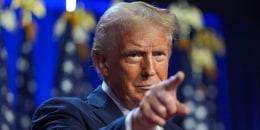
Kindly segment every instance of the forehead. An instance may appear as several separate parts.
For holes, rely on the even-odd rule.
[[[123,33],[121,35],[119,39],[119,46],[124,47],[128,47],[139,48],[137,47],[144,48],[160,48],[165,47],[163,48],[168,48],[170,44],[168,43],[167,34],[165,30],[165,29],[160,26],[154,24],[148,23],[144,24],[139,24],[134,26]]]

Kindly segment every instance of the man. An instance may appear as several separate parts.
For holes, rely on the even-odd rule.
[[[131,3],[120,3],[107,10],[101,18],[96,27],[94,43],[92,50],[92,58],[97,71],[103,78],[103,83],[85,99],[71,98],[54,98],[44,103],[36,112],[32,121],[32,129],[38,130],[43,129],[73,129],[77,130],[117,129],[123,130],[127,129],[131,130],[168,129],[170,130],[181,129],[170,120],[175,117],[181,115],[186,115],[189,110],[184,104],[180,103],[176,97],[176,92],[178,87],[184,78],[184,74],[180,72],[168,79],[168,66],[171,53],[172,41],[175,41],[178,31],[177,21],[174,15],[167,10],[154,7],[143,2],[133,2]]]

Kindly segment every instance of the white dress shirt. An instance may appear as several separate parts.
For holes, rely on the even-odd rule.
[[[132,124],[131,126],[132,122],[131,118],[132,116],[132,111],[131,111],[125,107],[118,97],[116,97],[116,96],[107,85],[103,80],[102,86],[101,86],[103,90],[114,102],[120,110],[126,117],[125,123],[126,129],[127,130],[132,130]],[[156,130],[163,130],[163,127],[159,126],[157,126],[153,129]]]

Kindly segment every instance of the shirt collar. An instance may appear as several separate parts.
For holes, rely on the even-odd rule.
[[[131,111],[125,107],[122,103],[120,99],[114,94],[110,88],[105,82],[106,81],[103,81],[101,86],[104,92],[114,101],[117,106],[125,116],[126,115]]]

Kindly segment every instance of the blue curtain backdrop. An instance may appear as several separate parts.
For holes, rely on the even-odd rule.
[[[260,72],[256,71],[252,68],[250,72],[243,70],[241,65],[235,65],[232,63],[240,64],[239,59],[240,57],[234,59],[234,55],[239,54],[242,58],[247,59],[241,53],[245,47],[246,51],[252,60],[242,60],[244,65],[243,67],[252,67],[250,62],[254,64],[255,68],[259,68],[259,62],[252,62],[256,53],[252,52],[258,50],[254,43],[254,47],[250,53],[250,46],[245,46],[239,48],[242,50],[235,50],[236,42],[237,43],[241,43],[249,41],[254,42],[252,38],[259,42],[254,34],[260,30],[259,25],[256,31],[253,25],[248,29],[247,23],[242,23],[230,26],[230,23],[225,23],[228,30],[222,27],[221,19],[214,14],[206,13],[204,15],[205,23],[209,26],[211,26],[220,32],[224,33],[228,40],[226,41],[227,47],[227,51],[231,50],[230,52],[227,52],[228,59],[219,57],[217,66],[220,68],[221,76],[218,81],[219,96],[218,101],[221,105],[220,110],[220,116],[224,122],[226,129],[245,130],[245,129],[256,130],[260,128],[260,118],[259,108],[260,110],[259,84],[260,78],[255,78]],[[54,40],[53,33],[54,25],[57,20],[65,10],[65,0],[42,0],[47,10],[45,18],[40,19],[34,18],[38,27],[37,36],[33,46],[32,54],[33,70],[37,88],[34,96],[36,105],[38,106],[47,99],[51,97],[51,91],[54,83],[55,75],[58,59],[58,53],[59,43]],[[16,31],[11,33],[2,28],[3,39],[3,43],[8,53],[7,61],[8,69],[9,89],[15,94],[14,99],[17,99],[17,88],[15,80],[18,73],[16,69],[16,62],[19,56],[19,51],[22,43],[19,41],[23,37],[22,30],[19,26]],[[86,9],[94,13],[97,21],[106,9],[110,7],[112,2],[107,0],[78,0]],[[102,82],[96,73],[90,59],[86,65],[88,78],[94,88]],[[254,33],[252,35],[246,34],[240,42],[240,36],[245,34],[239,32],[251,32],[252,29]],[[4,0],[4,4],[3,9],[10,6],[11,0]],[[170,68],[170,74],[173,74],[176,70],[176,68]],[[16,11],[17,20],[20,19],[20,12]],[[234,28],[242,26],[244,27],[236,32]],[[92,46],[92,40],[89,41],[90,47]],[[250,75],[249,77],[245,76],[240,76],[244,74]],[[230,70],[227,69],[226,64],[230,63],[228,66]],[[16,102],[14,102],[13,106],[16,106]]]

